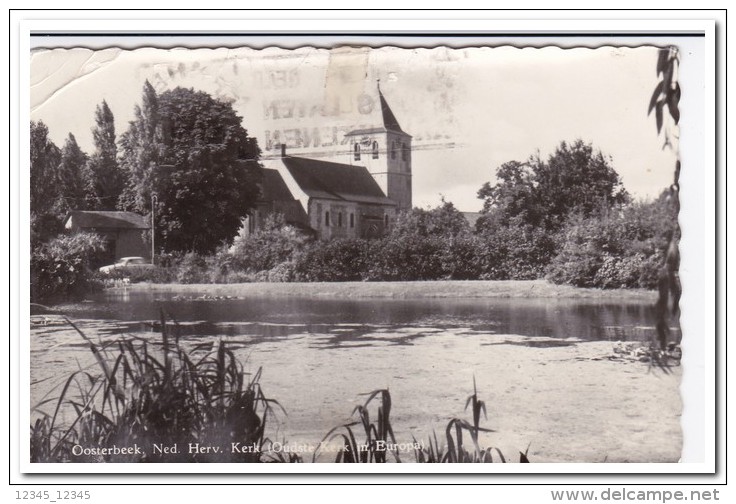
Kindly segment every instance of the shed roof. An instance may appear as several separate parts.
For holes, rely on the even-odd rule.
[[[84,211],[77,210],[69,212],[64,223],[68,223],[70,219],[73,219],[73,224],[80,228],[111,228],[134,229],[150,229],[150,225],[143,216],[131,212],[117,211]]]

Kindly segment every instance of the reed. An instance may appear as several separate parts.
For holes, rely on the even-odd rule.
[[[368,398],[365,403],[354,408],[352,416],[357,416],[356,420],[333,428],[323,438],[313,456],[314,463],[325,446],[335,442],[339,443],[334,463],[388,463],[387,451],[391,453],[395,462],[402,462],[398,451],[385,448],[397,445],[390,419],[392,401],[388,389],[380,389],[366,394]],[[487,417],[485,402],[479,399],[474,377],[473,382],[474,387],[473,392],[466,400],[465,409],[471,408],[472,422],[457,418],[451,418],[445,429],[445,444],[440,444],[435,431],[429,438],[424,446],[413,437],[415,463],[506,463],[507,459],[499,448],[494,447],[482,448],[480,442],[480,432],[490,433],[495,431],[480,426],[481,416]],[[370,403],[379,396],[376,421],[372,423],[369,408]],[[519,462],[528,463],[528,446],[525,452],[519,452]],[[464,432],[470,436],[471,445],[466,444]],[[359,442],[358,434],[362,429],[363,441]]]
[[[485,402],[479,399],[477,391],[475,376],[473,382],[473,394],[466,399],[465,410],[470,407],[472,418],[472,423],[458,418],[452,418],[448,423],[445,429],[446,446],[439,444],[436,431],[429,437],[427,445],[414,450],[415,460],[419,463],[492,463],[497,462],[506,463],[507,459],[498,447],[481,447],[479,436],[481,432],[491,433],[495,431],[480,426],[481,412],[485,419],[487,415]],[[523,452],[519,452],[519,463],[529,463],[527,456],[529,447]],[[468,446],[464,440],[463,432],[469,434],[472,445]]]
[[[57,398],[43,400],[32,409],[39,416],[30,427],[31,462],[303,462],[299,455],[271,449],[272,443],[265,435],[267,420],[275,416],[276,410],[286,413],[278,402],[265,396],[260,386],[261,368],[249,375],[224,341],[203,343],[187,349],[181,344],[178,324],[169,322],[162,312],[160,321],[161,341],[150,342],[139,338],[120,339],[107,343],[90,339],[72,321],[65,320],[88,345],[95,358],[98,374],[79,369],[66,379]],[[379,389],[362,395],[368,397],[350,414],[357,419],[331,429],[320,442],[312,457],[314,463],[327,445],[338,445],[334,463],[371,463],[402,462],[391,421],[392,399],[388,389]],[[480,434],[495,431],[481,426],[481,417],[487,418],[486,403],[479,398],[474,377],[472,394],[466,399],[465,410],[471,411],[471,421],[452,417],[445,429],[444,443],[440,444],[436,431],[424,446],[414,440],[414,458],[417,463],[479,463],[508,462],[499,448],[481,446]],[[113,447],[124,448],[139,447],[135,453],[115,453]],[[529,462],[526,449],[519,457],[519,462]],[[54,408],[51,414],[42,411],[50,405]],[[61,418],[70,412],[71,421]]]
[[[355,407],[351,416],[357,414],[358,420],[335,427],[326,434],[313,454],[313,462],[316,461],[322,447],[338,438],[341,442],[335,458],[335,463],[385,463],[387,459],[387,452],[390,451],[396,462],[401,462],[398,452],[389,450],[389,444],[396,445],[396,441],[390,421],[390,413],[392,404],[389,389],[378,389],[366,394],[368,397],[364,403]],[[369,406],[372,401],[379,397],[375,422],[371,421]],[[362,428],[365,440],[359,444],[354,429],[357,425]]]
[[[283,410],[277,401],[267,398],[260,387],[261,369],[250,376],[224,342],[200,344],[186,351],[180,343],[177,324],[168,323],[162,313],[161,322],[162,341],[158,344],[126,338],[107,345],[90,340],[72,321],[67,321],[88,344],[101,373],[95,375],[86,371],[77,371],[66,380],[51,415],[40,410],[52,401],[47,399],[33,409],[41,415],[31,427],[31,462],[252,462],[271,461],[265,453],[270,442],[265,436],[266,421],[273,416],[276,408]],[[81,448],[139,447],[141,453],[129,454],[104,453],[74,454]],[[59,415],[62,410],[73,411],[73,420],[65,426],[60,424]]]

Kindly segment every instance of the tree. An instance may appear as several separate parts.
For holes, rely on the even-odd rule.
[[[57,183],[57,174],[61,156],[60,150],[48,137],[48,128],[42,121],[36,122],[30,121],[30,198],[31,242],[34,246],[54,236],[61,231],[61,217],[56,208],[59,195]]]
[[[127,184],[120,197],[119,205],[121,209],[145,213],[150,213],[152,191],[151,176],[160,164],[163,148],[162,134],[159,114],[158,97],[152,85],[147,79],[143,89],[142,104],[135,106],[135,120],[131,122],[127,131],[121,136],[120,143],[121,151],[120,164],[121,168],[126,174]]]
[[[64,146],[61,151],[61,159],[58,170],[58,190],[61,198],[60,206],[64,211],[86,209],[86,197],[87,195],[84,174],[85,167],[88,160],[87,154],[82,151],[77,142],[73,134],[69,133]]]
[[[104,101],[96,107],[95,120],[96,125],[93,129],[93,138],[96,150],[87,162],[85,173],[89,207],[98,210],[112,210],[116,208],[119,197],[123,189],[125,182],[123,174],[117,164],[117,152],[114,117],[107,103]]]
[[[524,163],[513,161],[501,165],[497,172],[497,181],[495,185],[487,183],[479,190],[478,197],[484,200],[484,224],[507,225],[511,218],[519,218],[525,225],[541,226],[550,231],[557,231],[563,226],[567,218],[574,213],[586,216],[629,201],[629,197],[610,161],[603,154],[581,140],[577,140],[571,144],[563,141],[545,162],[537,155],[531,157]]]
[[[257,197],[260,168],[257,162],[260,152],[255,139],[248,136],[231,104],[217,100],[204,92],[181,88],[167,91],[158,96],[148,83],[144,88],[143,104],[137,111],[137,117],[121,140],[123,164],[131,178],[123,202],[140,211],[150,210],[150,196],[156,196],[155,221],[156,242],[168,251],[189,251],[209,254],[224,242],[230,244],[240,228],[242,219],[253,206]]]
[[[428,210],[416,208],[400,214],[391,230],[391,235],[395,237],[408,235],[425,237],[432,236],[453,237],[470,232],[469,224],[461,212],[457,210],[451,202],[446,202],[443,197],[441,205]]]
[[[526,223],[539,224],[543,214],[535,195],[535,187],[534,174],[531,164],[511,161],[501,165],[498,169],[496,176],[497,181],[496,185],[492,185],[487,181],[478,192],[478,197],[484,200],[483,213],[486,219],[493,215],[500,225],[507,225],[510,218],[517,218]]]
[[[668,240],[658,277],[658,300],[655,306],[657,317],[657,342],[661,350],[665,349],[670,335],[669,322],[670,315],[675,318],[679,318],[679,303],[682,292],[682,288],[679,276],[680,255],[679,250],[680,228],[675,218],[674,231],[668,236]],[[648,114],[655,112],[656,124],[658,133],[662,132],[664,124],[664,107],[666,106],[675,126],[679,123],[680,114],[679,110],[680,88],[676,78],[679,61],[679,54],[677,48],[673,47],[660,49],[656,68],[657,76],[661,78],[654,90],[649,105]],[[679,211],[679,184],[680,160],[678,159],[675,166],[675,172],[673,184],[666,190],[664,197],[673,203],[676,216]],[[672,147],[672,134],[665,128],[665,147]]]
[[[61,151],[48,137],[48,128],[42,121],[36,122],[30,121],[30,208],[32,214],[41,215],[50,213],[58,195],[57,178],[57,172],[61,158]]]

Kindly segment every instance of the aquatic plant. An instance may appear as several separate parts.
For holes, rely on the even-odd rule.
[[[401,461],[398,450],[390,448],[398,446],[390,423],[391,397],[388,389],[379,389],[369,393],[365,403],[354,408],[353,415],[357,414],[358,420],[335,427],[325,435],[313,456],[313,462],[317,460],[321,450],[327,444],[337,440],[341,441],[334,460],[337,463],[366,463],[370,462],[383,463],[387,462],[387,452],[391,452],[396,463]],[[428,443],[423,445],[413,438],[414,455],[416,463],[482,463],[507,462],[506,458],[498,447],[481,448],[479,437],[480,432],[495,432],[480,426],[481,413],[486,417],[486,403],[479,399],[474,377],[474,393],[467,398],[465,410],[470,406],[472,414],[472,423],[455,417],[449,421],[445,429],[446,445],[440,445],[435,431],[428,439]],[[381,399],[377,411],[376,422],[371,422],[368,406],[379,394]],[[360,425],[366,440],[359,444],[355,428]],[[528,446],[525,452],[519,452],[519,462],[528,463]],[[463,431],[469,432],[472,443],[470,447],[464,444]]]
[[[476,383],[474,377],[473,381],[474,391],[466,400],[465,409],[471,406],[472,418],[472,424],[465,420],[457,418],[450,419],[445,429],[446,446],[440,445],[435,431],[429,439],[426,446],[420,446],[414,450],[416,461],[420,463],[492,463],[496,462],[507,463],[506,458],[500,449],[496,447],[481,448],[479,437],[479,432],[495,432],[491,429],[480,427],[480,420],[481,412],[486,419],[487,417],[485,402],[478,398]],[[519,463],[529,463],[527,456],[529,447],[523,452],[519,452]],[[470,449],[464,442],[463,431],[468,431],[472,442]],[[497,458],[494,460],[494,452]]]
[[[389,441],[396,445],[396,441],[390,421],[391,397],[388,389],[378,389],[366,394],[368,397],[364,404],[356,406],[353,411],[353,415],[358,414],[358,420],[333,428],[326,434],[313,454],[313,463],[317,458],[321,449],[325,444],[340,438],[343,443],[337,451],[335,462],[340,463],[386,463],[386,451],[391,451],[396,463],[401,461],[397,451],[388,449]],[[377,410],[376,421],[372,423],[368,406],[375,398],[380,396],[380,402]],[[358,443],[353,428],[360,425],[365,435],[365,440],[362,444]]]
[[[270,442],[265,436],[266,420],[274,414],[273,407],[283,408],[276,401],[265,396],[260,386],[261,368],[249,377],[225,342],[200,344],[187,351],[180,343],[176,324],[168,323],[162,314],[161,327],[162,341],[160,347],[146,341],[126,339],[107,344],[92,341],[71,321],[66,320],[89,345],[101,373],[96,375],[82,369],[68,377],[56,402],[53,415],[45,414],[40,408],[54,400],[48,399],[35,406],[34,411],[42,415],[31,426],[31,462],[253,462],[270,461],[267,453]],[[63,408],[74,412],[72,423],[61,425],[59,415]]]
[[[274,445],[265,435],[267,419],[273,417],[276,407],[285,412],[278,402],[265,396],[260,386],[261,368],[250,376],[224,341],[204,343],[185,348],[180,341],[179,325],[168,321],[162,312],[160,324],[161,340],[152,342],[138,338],[121,339],[106,343],[93,341],[71,321],[64,319],[89,346],[99,372],[80,369],[66,379],[57,398],[43,400],[32,409],[39,416],[30,427],[30,462],[302,462],[299,454],[271,449]],[[378,389],[363,395],[368,398],[353,409],[354,421],[333,428],[324,437],[313,454],[314,462],[327,445],[340,443],[334,461],[340,463],[371,463],[402,462],[397,442],[390,418],[392,399],[388,389]],[[445,428],[445,444],[441,446],[434,431],[427,445],[413,442],[415,462],[422,463],[508,462],[499,448],[481,448],[480,433],[494,431],[480,426],[481,416],[487,417],[485,402],[479,399],[474,378],[473,394],[467,398],[465,409],[471,411],[472,421],[452,418]],[[42,409],[53,404],[53,414],[47,414]],[[519,462],[529,462],[525,452],[520,454]],[[61,420],[68,411],[72,420]],[[464,443],[468,433],[472,443]]]

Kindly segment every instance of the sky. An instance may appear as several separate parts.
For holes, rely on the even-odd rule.
[[[510,160],[523,161],[537,153],[546,158],[563,141],[584,140],[610,158],[626,189],[637,198],[654,198],[672,182],[676,151],[663,148],[664,136],[657,133],[654,116],[647,116],[647,106],[657,82],[656,67],[657,49],[650,46],[631,48],[546,48],[488,47],[454,48],[441,46],[427,49],[344,47],[333,49],[228,48],[214,49],[51,49],[34,51],[31,58],[30,119],[47,124],[51,138],[60,148],[70,132],[85,151],[91,154],[95,107],[106,99],[115,117],[117,135],[125,131],[141,98],[143,84],[148,79],[159,93],[179,86],[195,88],[231,103],[251,136],[256,136],[265,156],[272,155],[280,142],[287,142],[289,154],[350,162],[351,156],[342,141],[343,134],[355,128],[375,126],[380,120],[377,104],[377,82],[403,130],[413,136],[413,205],[425,208],[436,205],[444,198],[463,211],[479,211],[483,203],[475,195],[484,182],[493,181],[496,168]]]

